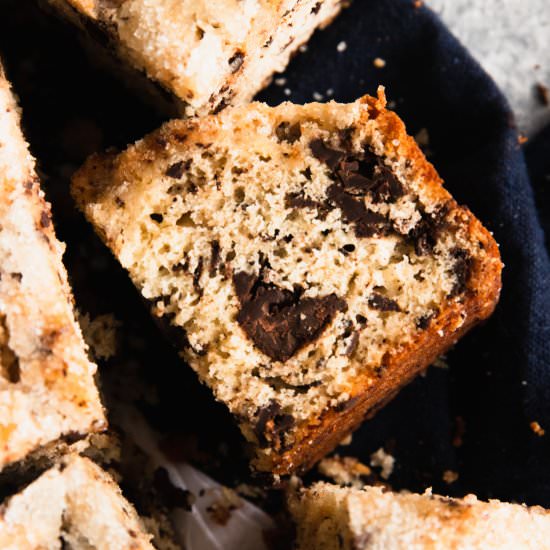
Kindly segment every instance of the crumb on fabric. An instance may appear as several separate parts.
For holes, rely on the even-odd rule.
[[[371,454],[370,459],[370,465],[374,467],[380,467],[381,471],[380,476],[385,480],[389,479],[393,471],[395,463],[395,458],[390,454],[386,452],[383,448],[379,448],[378,450]]]
[[[458,480],[459,476],[458,472],[451,470],[445,470],[442,477],[443,481],[448,484],[452,484]]]
[[[430,141],[429,136],[429,134],[427,128],[421,128],[417,134],[415,135],[415,139],[419,146],[423,147],[428,146]]]
[[[307,52],[308,48],[309,47],[305,44],[304,44],[300,46],[299,49],[300,52],[303,53]]]
[[[341,53],[345,51],[347,48],[347,43],[344,41],[342,41],[338,43],[336,47],[337,51]]]
[[[432,364],[433,367],[444,369],[448,369],[450,367],[449,366],[446,359],[446,355],[442,355],[437,358],[436,359]]]
[[[541,437],[545,435],[545,430],[540,426],[539,422],[535,421],[530,422],[530,427],[533,432],[540,437]]]
[[[322,101],[323,99],[323,95],[316,91],[314,91],[312,95],[314,100],[317,101]]]
[[[343,446],[347,446],[351,444],[353,439],[353,435],[352,434],[348,434],[345,438],[341,440],[339,445]]]
[[[413,0],[413,7],[417,9],[422,7],[423,5],[423,0]]]
[[[117,345],[117,329],[122,325],[111,313],[99,315],[92,320],[89,314],[80,312],[78,317],[84,338],[91,351],[94,358],[107,360],[116,354]]]
[[[378,57],[373,60],[373,64],[375,68],[384,68],[386,65],[386,61],[383,59],[379,57]]]
[[[522,134],[519,134],[518,137],[518,142],[521,146],[522,145],[528,142],[528,137]]]
[[[325,458],[318,464],[318,471],[323,475],[332,479],[335,483],[343,485],[349,485],[361,488],[364,484],[363,478],[372,474],[372,470],[366,465],[362,463],[355,457],[340,457],[338,454],[333,456]]]
[[[289,88],[285,88],[284,90],[284,94],[287,96],[290,96],[292,92],[291,91]]]
[[[240,496],[233,490],[226,487],[222,487],[218,499],[209,506],[206,510],[212,520],[222,526],[226,525],[231,517],[232,512],[242,506],[243,502]]]
[[[277,77],[274,81],[277,86],[283,86],[286,84],[287,80],[286,78],[282,77],[278,78]]]

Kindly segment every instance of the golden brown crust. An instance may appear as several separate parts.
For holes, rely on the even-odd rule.
[[[541,508],[501,502],[497,500],[481,501],[471,494],[460,499],[434,495],[428,490],[423,494],[389,492],[380,487],[348,488],[325,483],[316,483],[311,487],[289,492],[288,504],[297,526],[296,549],[322,548],[328,550],[428,550],[468,549],[473,550],[506,550],[547,548],[550,534],[550,512]]]

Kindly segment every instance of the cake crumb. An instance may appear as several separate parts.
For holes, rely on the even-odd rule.
[[[519,134],[518,137],[518,143],[521,145],[526,144],[528,140],[527,136],[523,135],[524,134]]]
[[[386,61],[383,59],[379,57],[378,57],[373,60],[373,64],[375,68],[384,68],[386,65]]]
[[[443,481],[448,484],[451,484],[457,481],[459,477],[459,475],[456,471],[450,470],[445,470],[442,477]]]
[[[312,95],[314,100],[317,101],[322,101],[323,99],[323,95],[316,91],[314,91]]]
[[[422,7],[423,5],[423,0],[413,0],[413,7],[417,9]]]
[[[445,355],[442,355],[437,358],[436,359],[432,364],[433,367],[444,369],[449,369],[449,366],[447,362],[446,357]]]
[[[330,97],[334,95],[334,89],[332,88],[328,88],[325,93],[326,93],[327,96]]]
[[[292,92],[291,91],[289,88],[285,88],[284,90],[284,94],[287,96],[290,96]]]
[[[220,492],[219,499],[207,507],[206,511],[214,522],[222,526],[226,525],[231,517],[232,512],[242,506],[243,502],[239,495],[233,490],[223,486]]]
[[[347,48],[347,43],[344,41],[340,41],[337,45],[336,47],[337,51],[341,53],[345,51]]]
[[[332,479],[335,483],[343,485],[350,485],[356,487],[361,487],[365,484],[362,478],[372,474],[371,469],[366,465],[362,463],[355,457],[342,457],[336,455],[326,458],[320,461],[317,468],[321,474]]]
[[[530,427],[533,432],[540,437],[541,437],[545,435],[545,430],[540,426],[539,422],[535,421],[530,422]]]
[[[380,467],[381,471],[380,476],[385,480],[389,479],[393,471],[395,463],[395,459],[392,455],[387,453],[382,447],[370,455],[370,465],[374,467]]]
[[[550,89],[542,83],[538,82],[535,86],[536,94],[539,101],[542,105],[546,106],[550,106]]]
[[[113,314],[103,314],[91,319],[90,314],[78,312],[78,318],[85,341],[89,347],[94,358],[107,360],[116,354],[117,345],[117,330],[122,324],[115,318]]]
[[[283,77],[279,77],[281,78],[276,78],[274,81],[277,86],[283,86],[287,83],[287,79]]]
[[[419,131],[415,136],[415,140],[420,147],[425,147],[429,145],[430,140],[429,138],[429,134],[427,128],[422,127]]]
[[[343,446],[347,446],[351,444],[352,442],[353,437],[352,434],[348,434],[345,438],[340,441],[339,445]]]

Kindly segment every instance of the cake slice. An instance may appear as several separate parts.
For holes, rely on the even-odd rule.
[[[273,108],[257,102],[197,120],[173,120],[120,154],[94,155],[73,177],[73,193],[79,205],[152,306],[153,314],[164,323],[183,357],[237,418],[243,433],[255,448],[254,467],[278,475],[306,470],[475,324],[490,315],[499,296],[501,264],[498,249],[491,235],[466,208],[457,206],[396,115],[386,109],[382,90],[377,99],[367,96],[351,104],[284,104]]]
[[[63,246],[56,238],[48,205],[44,199],[34,167],[34,163],[20,128],[19,111],[0,65],[0,444],[0,469],[42,446],[53,445],[60,437],[68,436],[71,440],[105,427],[104,413],[94,380],[96,366],[89,361],[79,327],[75,320],[71,293],[62,261]]]
[[[187,115],[203,114],[220,110],[227,105],[246,103],[269,82],[274,72],[284,70],[292,54],[307,41],[316,28],[327,25],[337,14],[343,5],[343,0],[206,0],[188,1],[158,0],[154,2],[147,0],[47,0],[51,5],[83,31],[94,41],[114,52],[124,62],[118,70],[125,73],[124,63],[146,74],[163,88],[178,98],[181,112]]]
[[[150,542],[151,536],[145,532],[133,507],[122,495],[119,487],[109,475],[90,460],[71,454],[59,464],[44,473],[19,493],[9,498],[0,505],[0,547],[4,549],[25,550],[46,549],[50,550],[69,548],[74,550],[133,549],[154,549]]]
[[[434,495],[428,490],[424,494],[396,493],[386,491],[380,487],[346,488],[324,483],[318,483],[289,496],[289,507],[297,527],[296,550],[399,550],[403,549],[412,550],[541,550],[550,548],[550,512],[540,507],[529,507],[492,500],[488,502],[479,501],[473,494],[460,499]]]

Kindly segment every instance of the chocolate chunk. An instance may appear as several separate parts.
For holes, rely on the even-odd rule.
[[[158,213],[152,213],[151,215],[150,213],[150,218],[154,221],[158,223],[161,223],[163,220],[163,215]]]
[[[334,172],[335,182],[327,190],[328,203],[341,209],[345,221],[354,225],[355,232],[358,237],[371,237],[377,234],[387,234],[393,229],[387,217],[381,214],[367,209],[364,199],[368,194],[374,202],[388,201],[392,203],[405,194],[405,189],[389,168],[384,165],[382,159],[367,149],[353,157],[347,156],[345,152],[328,147],[321,139],[315,139],[310,144],[310,148],[314,156],[326,164]]]
[[[171,178],[176,179],[181,179],[185,171],[186,165],[182,160],[173,164],[165,171],[165,175]]]
[[[270,283],[263,282],[260,277],[243,272],[239,272],[233,275],[234,286],[241,305],[237,320],[247,335],[261,351],[276,361],[286,361],[305,345],[317,339],[338,311],[344,311],[347,307],[346,302],[334,294],[316,298],[302,297],[303,289],[299,286],[293,292]]]
[[[170,479],[168,472],[163,468],[158,468],[154,474],[153,484],[156,490],[161,496],[162,503],[170,509],[177,508],[181,508],[187,511],[191,511],[195,499],[193,494],[189,491],[180,488],[173,485]]]
[[[349,357],[353,355],[357,348],[359,343],[359,333],[358,331],[354,331],[351,336],[350,342],[349,343],[345,351],[345,355]]]
[[[417,224],[409,233],[408,237],[413,241],[416,254],[420,256],[431,253],[437,243],[440,234],[448,224],[445,219],[449,208],[445,205],[431,215],[423,212],[421,220]]]
[[[215,240],[211,242],[211,253],[209,271],[209,276],[212,278],[216,276],[217,268],[220,261],[220,248],[219,241]]]
[[[51,220],[48,212],[46,211],[42,211],[40,217],[40,226],[45,229],[46,228],[50,226]]]
[[[319,1],[313,6],[310,13],[315,15],[319,12],[322,5],[322,2]]]
[[[339,253],[340,252],[346,256],[355,251],[355,245],[351,244],[347,244],[345,245],[339,249]]]
[[[322,139],[315,139],[310,144],[310,149],[313,155],[320,161],[325,163],[332,171],[336,168],[340,161],[345,158],[345,152],[328,147],[323,141]]]
[[[234,73],[238,71],[241,67],[244,61],[244,55],[241,51],[237,51],[228,61],[228,64],[230,68],[232,73]]]
[[[470,278],[473,265],[473,261],[468,251],[461,248],[454,248],[451,252],[451,256],[454,258],[453,273],[456,279],[451,292],[449,296],[453,297],[463,293],[466,289]]]
[[[360,314],[357,314],[356,316],[356,320],[358,324],[365,325],[367,322],[367,318],[364,316]]]
[[[254,432],[261,447],[265,447],[272,443],[277,448],[281,448],[281,441],[285,431],[293,427],[295,423],[295,419],[292,415],[283,413],[280,404],[272,399],[268,405],[259,409],[256,414],[257,418],[256,424],[254,428]]]
[[[389,312],[400,312],[401,310],[397,302],[394,300],[376,292],[373,292],[370,296],[368,300],[368,305],[372,308],[380,311]]]
[[[276,129],[275,133],[279,141],[285,141],[291,144],[295,142],[300,139],[301,135],[301,128],[299,123],[297,123],[290,125],[290,123],[286,121],[279,123]]]
[[[318,210],[318,216],[321,220],[325,219],[328,213],[328,209],[326,205],[322,202],[311,199],[307,197],[301,192],[294,193],[288,193],[285,197],[285,208],[309,208]]]
[[[435,311],[427,314],[423,315],[416,320],[416,327],[422,330],[424,330],[428,328],[431,322],[435,315]]]
[[[200,278],[202,274],[203,266],[203,257],[201,256],[198,261],[197,265],[193,273],[193,287],[199,296],[199,299],[203,294],[203,290],[200,284]]]

